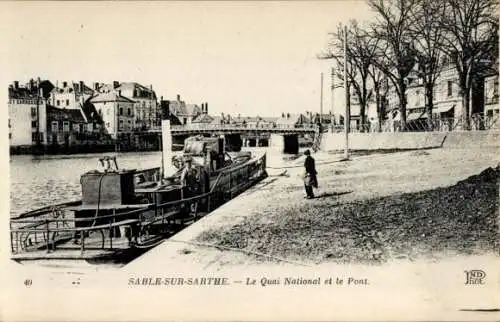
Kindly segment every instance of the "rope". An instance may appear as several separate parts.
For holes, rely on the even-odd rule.
[[[194,246],[198,246],[205,247],[221,249],[232,251],[240,252],[267,258],[292,264],[306,267],[310,267],[310,265],[309,265],[288,260],[274,256],[258,252],[247,250],[234,248],[225,246],[221,246],[210,244],[195,242],[176,240],[172,239],[168,239],[168,241],[170,241],[178,243],[182,243]]]

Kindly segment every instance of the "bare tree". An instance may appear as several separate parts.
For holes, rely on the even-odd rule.
[[[382,130],[382,124],[384,119],[385,109],[385,98],[388,92],[388,87],[386,84],[387,79],[384,73],[378,68],[372,65],[369,71],[369,73],[373,86],[373,92],[375,96],[376,107],[377,111],[378,127],[378,131],[381,132]]]
[[[414,51],[418,65],[418,75],[423,82],[423,86],[425,91],[425,104],[428,117],[428,126],[432,129],[432,114],[434,98],[433,95],[436,81],[443,68],[442,51],[445,34],[440,25],[440,20],[445,14],[446,7],[443,1],[429,0],[420,0],[415,9],[415,18],[410,26],[410,33],[414,39]]]
[[[414,11],[418,0],[368,0],[368,4],[376,14],[376,20],[373,26],[373,37],[380,39],[380,48],[381,56],[377,56],[374,62],[378,69],[382,70],[394,86],[399,99],[399,107],[402,129],[406,128],[406,111],[407,99],[406,101],[407,78],[415,64],[415,58],[413,46],[413,38],[410,32],[410,27],[415,21]]]
[[[360,106],[360,112],[361,127],[362,132],[366,123],[366,113],[370,93],[369,84],[369,70],[372,64],[377,47],[378,39],[368,36],[366,32],[359,26],[357,21],[351,20],[347,28],[347,63],[346,70],[349,90],[352,85]],[[336,33],[332,34],[333,38],[330,43],[329,52],[321,58],[325,59],[334,58],[337,63],[336,75],[339,79],[343,79],[344,61],[343,56],[344,30],[343,26],[339,25]],[[346,103],[350,105],[350,100]]]
[[[451,59],[458,73],[460,91],[463,109],[462,113],[465,118],[465,128],[470,130],[470,124],[471,108],[470,103],[472,83],[484,66],[484,61],[498,55],[498,17],[496,13],[498,9],[498,0],[443,0],[446,7],[446,14],[440,19],[441,23],[441,27],[446,33],[444,38],[445,46],[443,50]]]

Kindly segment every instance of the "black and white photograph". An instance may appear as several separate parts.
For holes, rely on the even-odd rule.
[[[2,193],[0,321],[381,321],[450,320],[463,321],[497,321],[500,317],[500,210],[499,0],[344,0],[334,1],[3,1],[0,18],[3,99],[2,152]]]

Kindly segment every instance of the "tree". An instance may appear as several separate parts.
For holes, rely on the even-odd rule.
[[[375,99],[377,111],[378,125],[378,131],[381,132],[382,130],[382,122],[384,118],[385,110],[385,97],[387,96],[388,88],[387,84],[387,79],[382,71],[378,68],[372,65],[369,71],[369,74],[373,84],[373,91],[375,95]]]
[[[394,86],[399,99],[399,107],[402,129],[406,128],[406,107],[407,103],[406,99],[407,79],[415,64],[415,57],[413,45],[413,38],[410,32],[410,26],[415,22],[414,11],[418,0],[368,0],[368,4],[376,14],[376,20],[373,26],[373,34],[372,36],[380,40],[380,52],[382,55],[375,57],[374,63],[388,78]]]
[[[442,1],[430,0],[420,0],[417,4],[415,10],[415,16],[416,18],[410,26],[410,33],[414,39],[414,51],[418,65],[418,74],[423,83],[425,94],[425,104],[430,128],[432,128],[432,114],[434,97],[433,96],[436,80],[442,71],[443,67],[442,51],[445,33],[440,24],[440,20],[445,14],[446,7]]]
[[[457,71],[459,78],[459,85],[463,108],[462,112],[465,121],[464,128],[470,129],[470,115],[471,108],[470,103],[472,83],[475,77],[479,75],[484,61],[489,58],[498,54],[498,18],[495,14],[498,8],[498,4],[497,0],[443,0],[446,7],[446,14],[442,17],[440,26],[445,32],[443,51],[450,57]]]
[[[378,44],[378,39],[369,36],[358,24],[356,20],[351,20],[347,28],[347,44],[346,57],[347,63],[346,70],[348,85],[348,93],[350,94],[351,85],[359,101],[362,132],[366,121],[366,111],[370,94],[369,83],[369,71],[375,55]],[[333,38],[330,43],[329,53],[322,57],[327,59],[334,58],[337,63],[336,75],[339,79],[343,79],[344,63],[344,29],[342,25],[337,26],[337,32],[332,34]],[[350,105],[350,100],[345,103]]]

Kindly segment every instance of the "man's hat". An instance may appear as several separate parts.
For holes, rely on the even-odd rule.
[[[310,155],[310,150],[305,150],[304,155]]]

